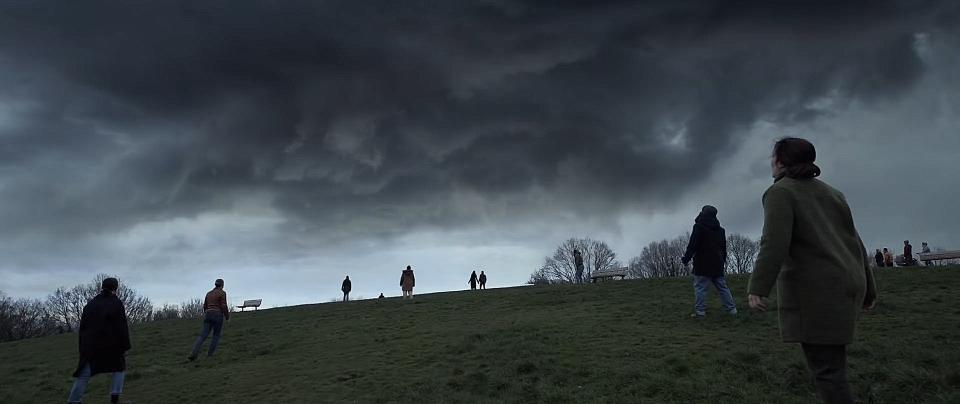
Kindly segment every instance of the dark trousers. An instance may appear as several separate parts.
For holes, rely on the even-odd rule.
[[[809,368],[815,379],[816,390],[821,400],[827,404],[846,404],[855,402],[846,374],[846,358],[845,345],[819,345],[802,343],[801,345]]]
[[[216,349],[220,339],[224,318],[223,314],[220,312],[207,311],[204,318],[202,331],[195,343],[191,355],[194,359],[198,355],[203,343],[212,331],[213,335],[211,342],[208,348],[208,356],[212,356]]]

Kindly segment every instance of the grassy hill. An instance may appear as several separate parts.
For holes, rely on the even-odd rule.
[[[652,402],[764,402],[791,403],[812,402],[814,394],[798,345],[780,343],[775,313],[749,314],[745,304],[746,277],[732,277],[730,283],[743,312],[736,319],[724,316],[712,291],[707,320],[689,319],[692,291],[688,278],[612,282],[600,285],[533,287],[423,295],[410,302],[396,299],[298,306],[237,314],[226,326],[217,357],[192,363],[184,360],[201,326],[196,320],[171,320],[133,327],[125,398],[138,404],[161,403],[484,402]],[[856,394],[867,403],[960,402],[960,267],[935,269],[889,269],[878,272],[881,295],[879,309],[861,319],[858,342],[849,348],[851,375]],[[75,334],[0,344],[0,403],[64,403],[77,357]],[[108,376],[97,376],[88,390],[87,402],[105,402]]]

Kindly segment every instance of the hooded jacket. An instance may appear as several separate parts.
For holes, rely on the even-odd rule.
[[[89,363],[92,374],[119,372],[125,370],[125,354],[131,347],[128,324],[124,306],[118,297],[108,292],[101,292],[88,303],[83,310],[78,332],[79,340],[79,361],[73,376],[77,377],[82,369]]]
[[[693,259],[693,273],[698,276],[719,277],[724,275],[727,256],[725,231],[721,226],[716,216],[718,211],[713,206],[705,206],[696,219],[687,249],[682,261],[686,263]]]

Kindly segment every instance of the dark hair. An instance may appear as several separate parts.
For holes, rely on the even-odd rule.
[[[411,266],[409,265],[405,268],[409,270],[411,269]]]
[[[776,142],[773,149],[773,155],[776,159],[783,167],[783,175],[789,178],[800,179],[807,179],[816,177],[821,174],[820,168],[814,163],[816,159],[816,151],[814,145],[806,139],[787,137]]]
[[[114,292],[118,290],[119,284],[117,278],[107,278],[103,280],[101,286],[104,291]]]
[[[215,287],[223,287],[224,283],[223,279],[216,279],[215,282]]]

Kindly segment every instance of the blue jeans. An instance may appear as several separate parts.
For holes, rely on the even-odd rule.
[[[213,336],[208,349],[208,356],[212,356],[218,344],[221,334],[224,318],[223,314],[220,312],[207,311],[205,314],[202,331],[195,344],[192,351],[191,356],[195,358],[198,355],[203,343],[212,330]]]
[[[696,276],[695,274],[694,279],[695,305],[695,313],[698,315],[705,315],[706,311],[706,298],[710,283],[712,283],[719,293],[724,308],[728,313],[735,314],[737,313],[736,305],[731,292],[727,285],[723,276],[716,277]]]
[[[91,377],[91,369],[90,364],[86,364],[79,374],[76,378],[68,399],[68,403],[81,403],[85,391],[88,383]],[[123,371],[112,373],[112,380],[110,394],[113,395],[118,395],[122,393],[125,375]]]

